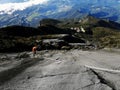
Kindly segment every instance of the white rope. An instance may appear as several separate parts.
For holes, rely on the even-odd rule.
[[[92,69],[100,70],[103,71],[115,73],[120,73],[120,70],[115,70],[103,68],[95,67],[93,66],[85,65],[85,67]]]

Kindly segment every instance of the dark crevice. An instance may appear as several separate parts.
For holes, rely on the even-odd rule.
[[[114,87],[116,86],[112,84],[113,83],[109,81],[104,78],[98,73],[92,69],[90,69],[98,78],[100,81],[102,83],[110,87],[111,88],[113,89],[111,90],[118,90]]]
[[[54,74],[46,75],[38,77],[34,77],[37,78],[45,78],[49,77],[62,76],[67,75],[71,75],[80,74],[78,72],[75,72],[71,73],[66,73]]]
[[[96,84],[89,84],[89,85],[76,89],[77,90],[82,90],[91,86],[94,86]],[[98,82],[98,84],[99,84],[99,83]]]
[[[96,84],[91,84],[89,85],[88,85],[84,87],[82,87],[82,89],[87,88]]]

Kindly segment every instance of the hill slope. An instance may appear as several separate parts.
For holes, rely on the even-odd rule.
[[[11,26],[3,28],[0,29],[0,51],[3,52],[14,51],[18,51],[31,50],[32,46],[38,41],[45,39],[57,39],[65,40],[65,43],[63,44],[63,41],[61,45],[67,45],[69,44],[65,44],[66,42],[69,43],[85,43],[85,45],[92,45],[92,47],[100,48],[109,47],[120,48],[120,26],[119,24],[112,21],[108,21],[99,19],[89,16],[88,16],[81,19],[68,19],[62,20],[48,19],[44,19],[40,21],[40,26],[39,26],[36,28],[27,27],[19,26]],[[81,28],[85,31],[83,32],[82,30],[81,32]],[[46,46],[44,45],[43,45],[45,50]],[[60,40],[56,41],[58,42]],[[80,48],[79,46],[78,48]],[[54,47],[53,49],[55,49]],[[80,30],[77,30],[78,29]],[[61,35],[62,34],[64,35]],[[59,47],[59,44],[58,45]]]
[[[23,10],[16,10],[11,14],[7,14],[10,13],[11,13],[12,9],[6,13],[4,11],[0,11],[1,15],[0,13],[0,27],[12,25],[19,25],[28,26],[37,27],[39,23],[39,21],[43,19],[44,18],[52,18],[56,19],[71,18],[80,18],[84,16],[85,15],[91,15],[98,18],[102,18],[111,20],[116,22],[120,22],[120,13],[119,8],[120,10],[119,1],[120,0],[108,0],[110,1],[102,0],[91,0],[93,1],[87,0],[82,1],[74,0],[75,1],[71,0],[51,0],[47,2],[47,4],[34,5],[30,7],[26,8]],[[14,3],[13,2],[19,3],[20,2],[24,2],[24,0],[16,1],[17,0],[13,0],[10,2]],[[1,0],[0,2],[2,3],[10,1],[10,0],[6,0],[6,1]]]

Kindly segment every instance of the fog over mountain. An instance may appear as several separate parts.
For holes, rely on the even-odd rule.
[[[91,15],[99,18],[103,18],[118,22],[120,22],[120,0],[18,0],[0,0],[0,27],[11,25],[16,25],[33,26],[37,26],[39,21],[44,18],[55,18],[59,19],[68,18],[80,18],[86,15]]]

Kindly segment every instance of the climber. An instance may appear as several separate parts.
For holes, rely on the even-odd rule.
[[[37,55],[36,54],[37,48],[37,45],[36,45],[32,48],[33,56]]]

